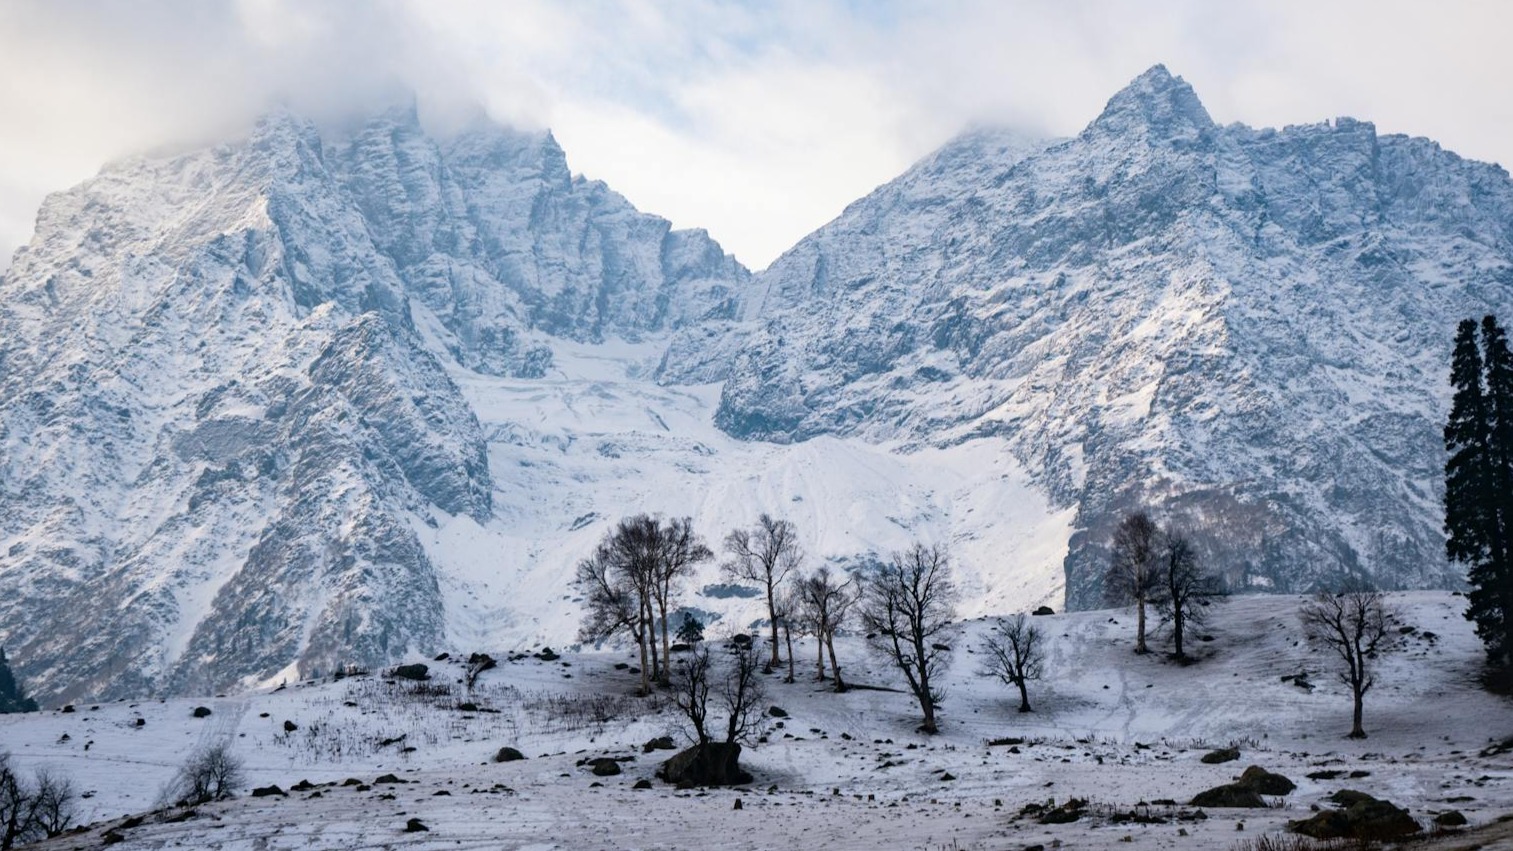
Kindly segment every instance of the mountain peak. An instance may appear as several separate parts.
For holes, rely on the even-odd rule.
[[[1089,130],[1099,129],[1119,135],[1144,131],[1159,139],[1190,138],[1214,127],[1214,122],[1190,85],[1182,77],[1172,75],[1164,65],[1158,63],[1140,75],[1110,99],[1101,115],[1090,125]]]

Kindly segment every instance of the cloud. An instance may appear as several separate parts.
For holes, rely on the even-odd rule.
[[[1513,163],[1513,103],[1501,90],[1513,67],[1500,35],[1513,29],[1513,5],[1472,0],[1271,0],[1259,2],[1079,0],[868,0],[604,0],[578,3],[553,0],[81,0],[7,0],[0,13],[0,257],[25,239],[42,194],[83,180],[110,157],[233,134],[276,99],[322,117],[360,113],[406,89],[417,91],[426,120],[443,127],[479,102],[500,121],[555,129],[575,170],[606,181],[641,207],[685,226],[705,226],[744,262],[758,266],[969,123],[1007,123],[1048,135],[1075,134],[1119,87],[1157,61],[1190,80],[1217,120],[1263,125],[1311,122],[1345,114],[1376,121],[1382,130],[1427,135],[1468,156]]]

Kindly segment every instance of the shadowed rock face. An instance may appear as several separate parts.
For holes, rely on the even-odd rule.
[[[1296,591],[1362,574],[1387,587],[1454,586],[1460,579],[1444,560],[1439,503],[1450,340],[1457,320],[1513,306],[1513,181],[1497,166],[1465,161],[1424,139],[1378,135],[1370,124],[1347,119],[1277,131],[1214,125],[1189,86],[1159,66],[1133,82],[1076,138],[1041,145],[987,131],[964,135],[811,235],[756,277],[749,321],[724,340],[735,349],[716,421],[729,433],[754,440],[799,441],[827,433],[935,445],[998,434],[1058,504],[1078,509],[1065,565],[1069,607],[1098,606],[1110,534],[1121,513],[1142,505],[1192,533],[1202,551],[1236,588]],[[664,376],[707,375],[708,342],[670,347]]]
[[[572,177],[552,137],[480,125],[445,141],[426,136],[409,108],[376,117],[353,134],[326,134],[286,113],[270,115],[242,142],[177,156],[122,161],[76,189],[50,197],[39,214],[36,236],[0,281],[0,634],[38,694],[50,700],[224,689],[267,678],[329,671],[344,663],[374,666],[439,644],[446,624],[437,577],[416,532],[450,514],[490,521],[494,486],[478,421],[442,362],[496,375],[539,376],[549,367],[552,337],[586,341],[655,333],[707,318],[729,318],[748,273],[702,232],[672,231],[665,220],[641,214],[602,184]]]

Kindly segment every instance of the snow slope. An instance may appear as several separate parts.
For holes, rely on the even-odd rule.
[[[1298,642],[1295,596],[1237,597],[1215,609],[1197,665],[1184,667],[1130,653],[1132,620],[1123,609],[1037,618],[1051,639],[1048,678],[1031,689],[1036,712],[1018,715],[1008,690],[977,672],[973,648],[987,623],[965,623],[949,675],[941,735],[918,736],[910,698],[900,692],[858,689],[839,696],[812,681],[808,646],[800,648],[798,682],[768,681],[768,699],[791,715],[742,757],[756,778],[747,788],[683,792],[654,780],[651,790],[634,790],[668,753],[642,754],[641,744],[676,727],[669,711],[630,697],[636,678],[612,667],[624,653],[568,654],[551,662],[524,655],[485,675],[470,699],[498,713],[461,711],[455,664],[430,663],[450,695],[418,696],[413,688],[365,676],[216,699],[121,702],[0,718],[0,739],[22,767],[50,766],[88,792],[83,818],[106,823],[43,848],[91,848],[127,813],[146,811],[185,755],[206,742],[227,741],[246,762],[248,786],[340,783],[353,776],[369,786],[335,786],[201,807],[184,821],[151,814],[142,825],[121,830],[121,848],[533,848],[1002,848],[1055,843],[1074,848],[1232,847],[1237,840],[1280,829],[1338,788],[1355,788],[1402,805],[1423,823],[1435,812],[1460,809],[1475,828],[1513,810],[1513,761],[1479,751],[1513,734],[1509,700],[1482,693],[1475,684],[1481,650],[1461,612],[1464,600],[1440,591],[1389,595],[1412,634],[1382,662],[1380,686],[1367,697],[1365,741],[1348,741],[1349,699],[1321,652]],[[1299,787],[1268,810],[1208,809],[1205,819],[1149,824],[1115,823],[1111,815],[1168,797],[1179,806],[1150,805],[1148,813],[1174,816],[1194,793],[1228,781],[1251,763],[1285,774]],[[1025,804],[1087,797],[1094,809],[1074,824],[1046,825],[1014,817]],[[848,636],[840,649],[849,680],[886,687],[895,681]],[[598,779],[576,763],[597,756],[627,757],[622,775]],[[1217,766],[1198,761],[1208,749],[1232,743],[1242,749],[1242,760]],[[496,765],[489,758],[502,745],[518,746],[530,759]],[[1281,679],[1302,671],[1317,685],[1309,692]],[[569,711],[596,699],[604,721]],[[410,817],[421,818],[430,833],[401,833]],[[406,784],[373,784],[379,775],[393,772]],[[210,718],[191,718],[196,704],[213,709]],[[1015,746],[988,744],[1004,736],[1024,740]],[[1306,774],[1333,770],[1337,779],[1309,779]]]

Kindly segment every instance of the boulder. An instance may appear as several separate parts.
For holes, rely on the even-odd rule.
[[[1387,801],[1353,790],[1340,790],[1330,796],[1330,801],[1344,805],[1342,810],[1323,811],[1308,819],[1288,823],[1289,830],[1316,839],[1352,839],[1382,841],[1401,838],[1420,832],[1420,826],[1407,812]]]
[[[296,731],[299,729],[298,725],[290,720],[286,720],[283,724],[283,728],[286,733],[291,733]]]
[[[771,717],[778,718],[788,718],[790,714],[780,707],[774,705],[769,708],[768,713]]]
[[[212,714],[212,710],[210,708],[203,706],[197,706],[192,712],[192,717],[197,718],[203,718],[208,717]]]
[[[1467,824],[1467,819],[1462,813],[1456,810],[1451,810],[1437,814],[1433,821],[1436,826],[1443,828],[1461,827]]]
[[[622,770],[618,761],[612,758],[604,757],[591,760],[588,764],[591,768],[592,773],[597,776],[613,776],[621,774]]]
[[[274,796],[287,797],[287,793],[276,785],[271,785],[266,787],[257,787],[252,790],[251,795],[256,798]]]
[[[1267,804],[1255,790],[1239,783],[1233,783],[1212,788],[1196,795],[1190,802],[1190,806],[1217,808],[1265,808]]]
[[[1201,757],[1201,762],[1207,764],[1220,764],[1232,761],[1238,760],[1240,756],[1240,751],[1236,748],[1231,747],[1214,750]]]
[[[494,762],[499,763],[523,760],[528,758],[522,752],[515,748],[507,746],[499,748],[494,757]]]
[[[1242,774],[1238,783],[1251,789],[1260,794],[1277,796],[1288,795],[1296,789],[1296,784],[1288,778],[1282,775],[1270,772],[1258,766],[1250,766]]]
[[[430,830],[419,818],[410,818],[407,822],[404,832],[425,832]]]
[[[655,750],[675,750],[676,746],[673,740],[670,736],[662,736],[648,740],[644,745],[642,749],[643,753],[650,753]]]
[[[1054,614],[1054,610],[1048,606],[1043,605],[1032,611],[1032,616],[1046,616]]]
[[[413,663],[415,664],[401,665],[396,667],[390,672],[393,677],[418,681],[429,680],[428,666],[422,663]]]
[[[739,767],[741,745],[734,743],[712,743],[692,746],[670,758],[658,769],[657,776],[667,782],[684,787],[736,785],[751,782],[752,776]]]

